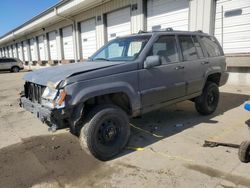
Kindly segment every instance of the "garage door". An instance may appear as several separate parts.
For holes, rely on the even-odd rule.
[[[8,46],[8,54],[9,56],[7,57],[13,57],[12,52],[11,46]]]
[[[19,57],[17,55],[16,44],[13,44],[12,47],[13,54],[14,58],[15,58]]]
[[[45,52],[44,37],[43,35],[42,35],[38,37],[38,46],[40,59],[42,61],[48,60],[46,58]]]
[[[23,41],[23,49],[24,57],[24,61],[28,61],[28,42],[27,41]]]
[[[38,59],[37,55],[37,51],[35,47],[35,39],[33,38],[31,39],[30,40],[30,49],[31,57],[31,61],[37,61]]]
[[[107,30],[108,40],[114,39],[115,37],[120,36],[131,34],[131,18],[130,7],[129,7],[107,14]]]
[[[48,35],[49,41],[49,45],[50,59],[53,60],[58,60],[57,50],[56,37],[56,33],[54,30],[52,33],[51,31]]]
[[[96,26],[95,19],[92,19],[87,21],[81,22],[81,37],[82,51],[82,55],[83,59],[87,59],[89,57],[95,52],[97,47],[96,46]]]
[[[188,30],[189,16],[189,0],[148,0],[147,5],[147,30],[149,31],[162,29],[170,27],[176,30]]]
[[[66,60],[73,60],[74,58],[73,40],[73,33],[72,26],[68,26],[70,27],[63,28],[62,31],[63,47],[63,51],[65,61]]]
[[[23,61],[24,60],[23,57],[22,47],[21,43],[18,43],[18,58]]]
[[[219,0],[216,5],[216,9],[215,30],[215,35],[223,47],[225,53],[246,53],[250,52],[250,33],[249,35],[250,27],[250,0]]]
[[[6,46],[4,49],[5,58],[6,57],[8,57],[8,50]]]

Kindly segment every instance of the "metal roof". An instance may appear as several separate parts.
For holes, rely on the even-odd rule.
[[[0,39],[2,39],[7,36],[18,30],[27,25],[38,19],[47,14],[54,11],[54,8],[57,8],[68,3],[72,1],[73,0],[61,0],[61,1],[54,5],[50,7],[41,13],[36,16],[35,16],[31,19],[27,21],[21,25],[12,30],[8,32],[2,36],[1,35]]]

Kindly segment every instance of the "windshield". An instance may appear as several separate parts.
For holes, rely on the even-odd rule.
[[[122,38],[118,38],[112,41],[105,46],[99,51],[91,57],[92,61],[97,60],[116,61],[130,61],[136,59],[137,57],[141,52],[144,47],[147,43],[150,38],[150,36],[135,36],[137,37]]]

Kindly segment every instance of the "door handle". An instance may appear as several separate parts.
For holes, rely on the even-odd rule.
[[[184,66],[179,66],[175,67],[175,71],[176,70],[184,69]]]
[[[205,61],[200,63],[203,65],[209,64],[209,61]]]

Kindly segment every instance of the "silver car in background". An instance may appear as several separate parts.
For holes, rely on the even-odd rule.
[[[0,58],[0,71],[4,71],[8,70],[12,72],[18,72],[23,69],[24,69],[23,62],[20,60],[16,58]]]

